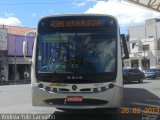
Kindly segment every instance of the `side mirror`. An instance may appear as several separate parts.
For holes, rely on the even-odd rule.
[[[121,59],[125,60],[123,59],[128,59],[129,58],[129,54],[127,46],[126,39],[124,34],[121,34],[120,36],[122,41],[124,53],[126,55]]]
[[[23,54],[25,58],[28,54],[28,41],[23,41]]]
[[[31,63],[31,59],[29,58],[27,58],[28,52],[28,41],[23,41],[23,53],[25,61],[27,61]]]

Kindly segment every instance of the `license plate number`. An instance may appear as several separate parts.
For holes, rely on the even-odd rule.
[[[68,96],[66,99],[67,102],[82,102],[83,101],[83,97],[81,96]]]

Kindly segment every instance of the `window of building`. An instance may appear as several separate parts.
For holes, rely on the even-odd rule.
[[[160,50],[160,40],[158,40],[157,43],[157,49]]]
[[[137,60],[131,60],[131,68],[139,68],[139,61]]]
[[[143,46],[143,50],[146,50],[144,51],[149,50],[149,45],[143,45],[142,48]]]
[[[132,49],[134,49],[134,46],[135,48],[136,43],[132,43]]]
[[[150,60],[145,58],[144,59],[143,58],[141,62],[142,64],[142,69],[145,70],[149,69],[150,67]]]
[[[149,38],[153,38],[153,36],[149,36]]]

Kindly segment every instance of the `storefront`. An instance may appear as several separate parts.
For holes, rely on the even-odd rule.
[[[146,56],[144,57],[143,53],[141,52],[138,53],[130,54],[130,58],[129,59],[124,61],[124,67],[132,68],[136,68],[141,70],[144,71],[150,68],[156,68],[157,67],[155,61],[156,63],[156,60],[154,56],[151,56],[153,55],[146,52]]]
[[[8,76],[9,80],[14,80],[15,75],[14,77],[15,73],[16,75],[16,80],[23,80],[24,78],[24,74],[25,70],[30,71],[30,65],[28,64],[17,64],[16,67],[16,73],[15,70],[15,65],[13,64],[9,64],[8,67],[9,65],[8,70]]]
[[[16,81],[21,80],[25,79],[24,78],[24,72],[25,70],[29,71],[29,75],[30,73],[30,68],[31,70],[30,66],[32,66],[26,61],[25,61],[23,57],[17,57],[16,59],[13,57],[8,57],[8,63],[7,61],[8,65],[7,64],[8,68],[8,80],[13,81],[14,81],[16,77]]]

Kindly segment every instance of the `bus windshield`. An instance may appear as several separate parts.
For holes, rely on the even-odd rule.
[[[56,16],[44,18],[39,22],[38,27],[38,31],[36,51],[36,76],[39,81],[53,82],[68,83],[94,83],[101,82],[112,81],[116,79],[117,71],[117,44],[119,32],[117,23],[115,19],[111,17],[106,16],[82,15],[78,16]],[[81,80],[78,78],[83,78]]]
[[[79,33],[69,32],[66,33],[57,31],[58,32],[52,33],[46,33],[40,34],[39,39],[38,63],[38,72],[41,73],[47,72],[50,73],[100,73],[111,72],[115,72],[116,66],[116,38],[115,34],[107,34],[103,32],[91,33],[88,32],[84,33],[83,32]]]

